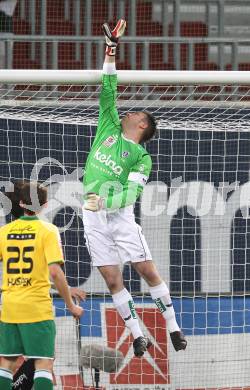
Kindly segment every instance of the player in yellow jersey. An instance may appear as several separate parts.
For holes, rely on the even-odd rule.
[[[11,203],[11,208],[10,212],[13,218],[13,219],[17,219],[23,216],[24,215],[24,211],[23,207],[20,206],[20,194],[22,186],[26,183],[30,183],[26,180],[18,180],[17,182],[11,183],[7,191],[2,194],[6,197],[6,203],[8,198]],[[85,291],[77,287],[70,287],[70,291],[72,298],[80,302],[81,301],[85,300],[86,296],[86,295]],[[6,215],[9,214],[9,210],[5,210],[5,206],[4,208],[4,212],[6,212]],[[53,284],[50,286],[54,289],[55,289],[55,285]]]
[[[34,359],[26,359],[22,364],[16,371],[14,368],[15,373],[13,377],[13,389],[18,390],[31,390],[33,387],[35,368]],[[24,209],[20,205],[20,195],[21,189],[25,182],[27,183],[28,181],[21,180],[10,184],[9,191],[5,192],[4,195],[6,198],[6,203],[8,203],[8,198],[11,203],[11,214],[14,219],[19,218],[24,215]],[[86,293],[82,289],[75,287],[70,287],[70,292],[72,297],[79,301],[83,301],[86,297]],[[7,216],[10,210],[4,210]],[[1,366],[1,356],[0,358],[0,368]],[[1,312],[0,314],[0,321],[1,319]],[[52,288],[55,288],[54,284]]]
[[[0,228],[0,258],[3,262],[2,309],[0,328],[0,356],[2,356],[0,371],[0,390],[11,390],[12,386],[13,371],[18,356],[24,355],[35,360],[34,390],[53,390],[52,376],[55,338],[55,325],[53,316],[52,301],[49,293],[51,277],[59,293],[63,298],[69,310],[75,318],[79,318],[84,310],[73,302],[65,276],[60,266],[63,262],[63,255],[58,230],[55,225],[41,221],[37,215],[47,203],[47,192],[45,188],[36,183],[26,183],[21,187],[20,198],[20,204],[24,211],[24,216]]]

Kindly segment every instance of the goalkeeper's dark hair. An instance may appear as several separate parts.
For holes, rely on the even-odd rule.
[[[155,118],[152,114],[147,111],[143,111],[143,112],[146,116],[146,118],[148,125],[144,130],[142,138],[139,142],[143,143],[147,142],[154,137],[157,131],[157,123]]]
[[[47,191],[46,187],[43,186],[37,182],[25,182],[21,188],[20,195],[20,202],[21,200],[24,205],[28,205],[23,207],[24,212],[29,215],[33,215],[40,212],[44,204],[47,203]],[[32,206],[30,207],[27,206]]]

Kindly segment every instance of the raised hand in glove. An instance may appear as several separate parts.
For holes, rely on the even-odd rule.
[[[98,195],[94,193],[88,193],[84,202],[84,209],[95,212],[101,210],[103,207],[103,199]]]
[[[104,23],[103,26],[102,26],[106,41],[106,54],[110,56],[115,56],[116,52],[116,48],[118,44],[119,39],[124,33],[126,26],[126,21],[122,19],[120,19],[113,30],[112,31],[107,23]]]

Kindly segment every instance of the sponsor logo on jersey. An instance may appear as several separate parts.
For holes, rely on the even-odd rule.
[[[104,146],[109,147],[110,147],[117,141],[118,137],[119,136],[115,135],[113,136],[109,136],[103,143]]]
[[[101,153],[98,149],[93,157],[101,163],[110,168],[115,174],[119,176],[123,171],[123,169],[121,166],[117,165],[115,161],[111,159],[111,155],[108,155],[108,157],[105,153]]]
[[[145,336],[149,337],[153,345],[145,353],[138,364],[138,358],[134,357],[133,346],[133,339],[132,335],[125,326],[124,322],[117,313],[116,309],[110,308],[105,308],[106,330],[108,346],[115,349],[119,349],[124,355],[124,363],[118,372],[110,375],[110,385],[115,385],[120,388],[126,389],[151,388],[149,384],[154,384],[155,389],[167,388],[167,386],[170,382],[167,346],[167,337],[166,322],[160,313],[156,308],[151,306],[143,307],[136,306],[136,310],[141,328]],[[141,367],[136,370],[135,367]],[[146,375],[141,374],[146,372]],[[117,388],[112,386],[112,389]]]
[[[15,227],[15,226],[12,228],[10,230],[11,233],[14,232],[18,234],[19,233],[25,233],[35,231],[34,227],[30,225],[23,227]]]
[[[8,234],[7,236],[7,240],[26,240],[35,239],[36,234]]]
[[[129,152],[128,151],[124,151],[122,154],[122,158],[123,156],[124,158],[129,156]]]

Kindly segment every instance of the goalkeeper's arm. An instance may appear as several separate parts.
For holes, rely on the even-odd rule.
[[[103,66],[102,88],[100,96],[100,105],[98,126],[97,131],[97,135],[103,128],[115,126],[120,127],[120,122],[119,117],[116,106],[117,86],[117,73],[115,63],[115,58],[116,50],[118,43],[119,39],[123,34],[127,23],[123,20],[119,20],[115,28],[111,31],[109,25],[105,23],[103,26],[103,30],[106,41],[106,51],[105,60]]]

